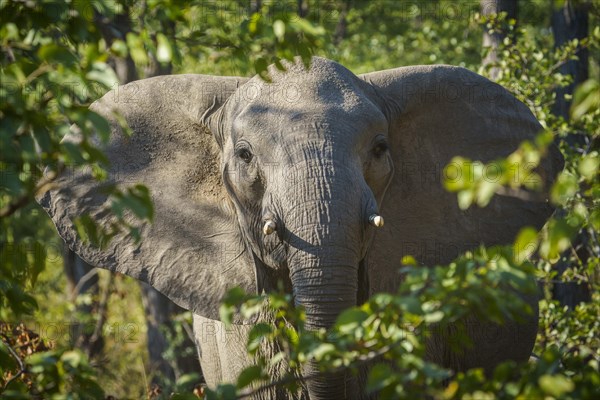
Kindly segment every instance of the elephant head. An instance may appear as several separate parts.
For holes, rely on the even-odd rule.
[[[361,302],[374,292],[393,290],[399,279],[396,269],[403,255],[411,254],[428,262],[446,263],[465,250],[480,245],[509,244],[523,225],[542,226],[552,211],[549,205],[498,195],[487,208],[462,213],[453,196],[442,189],[443,168],[456,154],[485,161],[509,155],[521,141],[532,138],[542,128],[527,108],[503,88],[466,69],[447,66],[406,67],[357,76],[333,61],[315,57],[308,71],[299,63],[289,63],[285,73],[271,68],[272,83],[246,78],[183,75],[160,77],[135,82],[107,94],[91,107],[112,121],[113,135],[105,150],[112,164],[109,184],[141,182],[150,188],[155,208],[155,223],[143,227],[139,245],[126,237],[116,237],[105,250],[90,248],[78,239],[71,218],[87,212],[100,223],[109,223],[107,216],[98,210],[108,199],[101,192],[102,185],[84,173],[59,177],[59,189],[49,191],[40,200],[69,246],[90,264],[118,271],[151,284],[181,306],[208,318],[219,319],[218,304],[228,289],[238,285],[250,292],[269,291],[281,281],[293,294],[296,303],[305,306],[307,329],[328,328],[343,309]],[[309,381],[310,398],[340,398],[345,386],[343,376]],[[538,170],[550,181],[560,166],[560,157],[554,148]],[[115,110],[123,115],[133,131],[131,138],[123,134],[114,116]],[[250,323],[237,316],[235,323]]]

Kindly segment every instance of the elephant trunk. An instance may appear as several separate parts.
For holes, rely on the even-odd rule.
[[[310,330],[329,329],[343,310],[357,304],[359,262],[364,251],[365,230],[369,223],[366,214],[375,210],[375,201],[359,170],[354,170],[351,164],[334,159],[327,143],[312,147],[320,156],[307,159],[295,162],[291,173],[287,178],[283,196],[286,206],[281,216],[286,228],[285,236],[288,243],[287,261],[296,304],[304,307],[306,312],[305,329]],[[310,362],[303,371],[311,400],[347,398],[346,380],[344,372],[319,373],[316,362]],[[301,158],[306,156],[307,152],[301,152]]]
[[[290,250],[288,256],[288,265],[296,305],[304,306],[306,314],[305,329],[310,330],[329,329],[343,310],[356,304],[358,287],[358,270],[360,255],[360,210],[359,201],[355,201],[354,208],[347,204],[319,203],[320,210],[327,210],[325,220],[328,222],[321,221],[305,222],[289,230],[297,237],[290,241]],[[346,379],[345,372],[319,373],[316,362],[310,361],[303,371],[311,400],[328,399],[347,399]],[[330,207],[335,208],[338,212],[333,212]]]
[[[296,304],[304,306],[306,313],[305,327],[308,331],[323,328],[328,329],[333,325],[337,317],[343,310],[356,304],[357,288],[357,265],[330,265],[317,260],[299,265],[295,263],[290,265],[290,269],[292,276],[292,282]],[[310,361],[303,371],[311,400],[330,399],[347,399],[346,377],[344,372],[319,373],[316,361]]]
[[[310,400],[330,400],[347,399],[349,394],[346,383],[346,375],[344,371],[335,373],[323,373],[319,372],[316,363],[311,361],[305,368],[303,372],[304,376],[308,377],[306,382],[308,389]]]

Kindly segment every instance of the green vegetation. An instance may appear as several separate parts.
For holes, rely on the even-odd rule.
[[[28,2],[5,0],[0,2],[2,60],[0,71],[0,332],[0,392],[4,398],[103,398],[109,394],[121,398],[162,397],[196,398],[185,378],[164,389],[163,393],[149,393],[145,349],[145,322],[136,284],[121,276],[112,281],[105,333],[106,348],[102,359],[92,361],[71,346],[69,333],[54,327],[77,318],[74,304],[66,298],[60,242],[49,219],[32,199],[52,182],[52,177],[66,168],[93,168],[98,179],[105,177],[106,160],[91,139],[93,131],[106,141],[108,125],[86,106],[119,83],[113,67],[130,55],[139,77],[148,75],[148,69],[172,65],[174,73],[266,75],[266,65],[301,54],[306,63],[314,53],[340,62],[356,73],[407,65],[441,63],[461,65],[485,75],[495,68],[496,80],[529,106],[545,129],[534,143],[525,143],[506,159],[493,161],[500,178],[491,183],[482,176],[486,164],[458,157],[453,165],[463,168],[462,179],[445,182],[463,208],[486,206],[493,195],[507,192],[533,196],[536,190],[550,190],[552,202],[561,209],[540,234],[525,228],[510,247],[475,250],[447,266],[416,268],[418,260],[403,259],[406,280],[396,295],[376,295],[363,305],[344,312],[331,332],[303,332],[303,310],[292,308],[288,295],[249,296],[233,290],[221,310],[225,320],[237,309],[249,315],[268,304],[279,323],[275,326],[257,325],[247,348],[257,357],[258,365],[245,371],[235,385],[224,385],[206,395],[212,398],[233,398],[271,383],[265,371],[269,363],[287,362],[294,370],[313,357],[323,370],[346,368],[353,371],[368,361],[374,363],[368,379],[368,391],[381,393],[382,398],[421,398],[426,394],[439,399],[528,398],[598,398],[600,385],[599,267],[600,195],[600,80],[600,10],[597,2],[582,2],[589,5],[590,36],[555,49],[549,29],[552,10],[547,1],[520,1],[518,24],[503,17],[481,18],[478,2],[424,1],[353,2],[334,0],[307,9],[305,19],[297,16],[296,2],[266,2],[257,10],[247,1],[191,2],[156,0],[132,4],[125,0]],[[532,275],[546,285],[535,352],[537,360],[524,365],[501,364],[490,378],[478,370],[456,375],[422,359],[426,336],[454,324],[453,339],[462,344],[461,325],[469,323],[465,313],[474,312],[480,320],[498,323],[527,313],[516,298],[506,297],[501,281],[523,290],[535,291]],[[114,224],[110,231],[102,231],[83,216],[78,222],[79,232],[100,246],[121,230],[137,236],[137,222],[152,219],[152,206],[144,187],[112,188]],[[568,117],[552,114],[557,88],[573,81],[559,70],[565,63],[578,57],[582,48],[589,49],[589,80],[577,86]],[[542,188],[533,171],[552,139],[560,143],[567,164],[553,188]],[[561,280],[579,282],[591,291],[591,301],[569,309],[551,298],[550,286]],[[500,29],[510,32],[498,50],[498,63],[483,66],[482,31]],[[100,30],[99,17],[117,23],[122,15],[130,16],[130,32],[109,42]],[[278,341],[283,350],[273,361],[263,360],[256,351],[261,340]],[[60,142],[73,124],[83,135],[78,145]],[[174,342],[180,341],[190,320],[187,314],[181,318]],[[281,383],[293,391],[298,383],[292,374]],[[138,218],[132,224],[122,217],[127,209]],[[559,261],[568,266],[559,277],[555,266]],[[588,239],[580,243],[576,238],[583,235]],[[92,301],[84,295],[77,302]],[[103,275],[103,286],[111,282]]]

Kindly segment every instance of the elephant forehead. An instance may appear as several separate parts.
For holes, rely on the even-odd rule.
[[[353,80],[337,76],[330,76],[319,79],[308,74],[291,76],[286,79],[279,79],[269,83],[255,79],[251,80],[238,90],[236,98],[240,104],[245,105],[276,106],[284,110],[303,109],[312,106],[316,107],[323,104],[335,105],[350,111],[359,106],[364,97],[360,87],[356,86]]]
[[[349,124],[358,128],[382,122],[386,119],[379,109],[366,97],[355,96],[354,100],[347,102],[329,102],[322,99],[314,100],[306,99],[295,103],[281,102],[271,102],[266,99],[262,99],[251,102],[242,107],[235,115],[233,119],[233,129],[241,132],[250,131],[267,131],[296,130],[306,128],[319,131],[323,127],[331,127],[336,128]]]
[[[384,132],[386,120],[380,111],[364,107],[353,112],[348,112],[338,107],[325,106],[318,110],[306,111],[294,111],[287,113],[271,108],[249,108],[235,119],[233,125],[234,135],[237,139],[244,138],[252,141],[257,140],[275,141],[281,143],[287,143],[312,139],[333,140],[340,145],[345,142],[352,144],[367,132],[375,131],[375,130]]]

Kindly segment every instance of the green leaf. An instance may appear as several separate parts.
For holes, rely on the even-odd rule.
[[[275,366],[279,364],[280,362],[284,361],[287,357],[286,353],[284,352],[279,352],[273,356],[269,361],[269,365],[271,366]]]
[[[263,80],[267,82],[271,82],[271,79],[268,74],[267,70],[268,66],[268,62],[263,58],[261,57],[256,60],[254,64],[255,71]]]
[[[494,182],[483,179],[480,183],[477,192],[477,203],[479,207],[486,207],[489,203],[498,188],[498,183]]]
[[[77,351],[67,351],[62,354],[61,359],[62,362],[69,365],[72,368],[78,368],[82,363],[83,362],[81,353]]]
[[[457,195],[459,208],[462,210],[467,210],[472,204],[475,197],[475,192],[472,190],[463,190],[457,193],[459,194]]]
[[[209,400],[213,399],[224,400],[235,400],[238,398],[236,388],[236,386],[231,384],[219,384],[215,391],[207,390],[207,399]]]
[[[564,205],[571,198],[577,193],[579,186],[576,177],[568,172],[563,171],[558,177],[551,190],[551,198],[554,203],[558,205]]]
[[[95,131],[98,135],[101,140],[106,143],[110,136],[111,131],[110,126],[108,122],[104,117],[97,113],[90,110],[86,113],[86,118],[91,122],[94,127]]]
[[[259,30],[260,23],[262,22],[261,13],[254,13],[250,18],[249,24],[248,25],[248,29],[251,34],[256,34]]]
[[[569,247],[571,243],[571,239],[578,229],[569,225],[566,220],[560,219],[559,220],[551,219],[547,227],[547,238],[544,239],[540,245],[540,255],[545,259],[554,262],[559,259],[560,253]]]
[[[283,42],[285,38],[285,33],[286,27],[284,22],[280,20],[276,20],[273,24],[273,30],[275,35],[279,42]]]
[[[600,161],[600,157],[598,152],[593,152],[586,155],[579,161],[578,170],[581,175],[589,181],[593,179],[598,176],[599,172]]]
[[[86,79],[97,82],[103,85],[108,89],[117,85],[119,81],[117,76],[112,68],[107,65],[103,63],[94,63],[91,70],[86,74]]]
[[[574,384],[572,380],[567,377],[563,375],[542,375],[538,380],[540,387],[545,393],[555,397],[559,397],[574,390]]]
[[[73,220],[74,225],[78,234],[80,238],[83,243],[89,243],[96,247],[98,247],[100,244],[98,228],[94,220],[87,214],[83,214]]]
[[[58,63],[70,66],[77,63],[77,59],[65,46],[61,46],[57,44],[53,43],[49,43],[40,47],[38,51],[38,55],[41,59],[50,63]]]
[[[157,33],[157,51],[156,56],[158,61],[166,63],[171,61],[173,55],[173,51],[170,43],[166,36],[162,33]]]
[[[128,54],[128,50],[127,45],[123,40],[117,39],[115,40],[114,40],[111,46],[111,50],[117,57],[126,58]]]
[[[235,312],[235,308],[230,305],[226,304],[221,304],[219,308],[219,311],[220,319],[224,324],[227,327],[231,325],[233,321],[233,316]]]
[[[401,264],[404,266],[417,266],[418,264],[415,258],[411,255],[404,255],[401,260]]]
[[[132,58],[137,65],[147,65],[149,60],[143,42],[139,36],[131,32],[126,34],[126,39],[130,54]]]
[[[590,216],[590,223],[595,230],[598,231],[600,230],[600,208],[595,208],[592,212]]]
[[[222,301],[226,304],[231,305],[236,305],[236,306],[241,304],[241,302],[245,300],[247,295],[246,293],[242,288],[238,287],[233,287],[235,288],[230,289],[227,294],[224,300]]]
[[[341,333],[350,333],[357,329],[369,316],[366,312],[360,309],[356,308],[351,308],[342,312],[338,317],[336,321],[335,326]]]
[[[17,368],[17,365],[18,366],[16,361],[12,356],[7,347],[4,341],[0,341],[0,363],[6,371],[12,370],[13,368]]]
[[[274,328],[271,324],[263,323],[259,323],[254,325],[248,336],[248,340],[247,349],[253,355],[259,348],[264,338],[272,333]]]
[[[391,368],[388,364],[376,364],[370,371],[368,376],[366,389],[368,393],[373,393],[381,390],[385,388],[394,383],[395,379],[395,375]]]
[[[600,108],[600,81],[593,79],[589,79],[576,88],[574,98],[570,109],[571,117],[575,122],[583,118],[586,114],[591,112]]]
[[[325,356],[329,355],[336,352],[335,351],[336,349],[334,345],[330,343],[320,343],[317,347],[313,349],[310,353],[315,359],[317,361],[323,360]]]
[[[444,318],[445,315],[443,311],[438,310],[431,313],[429,313],[425,314],[424,319],[426,323],[436,323],[440,321]]]
[[[423,315],[422,305],[418,298],[411,296],[407,296],[405,297],[401,297],[396,300],[398,305],[400,305],[404,311],[414,315]]]
[[[184,374],[178,378],[177,379],[176,383],[176,387],[180,390],[192,389],[197,383],[201,381],[201,377],[198,373],[192,372],[194,373],[188,373]]]
[[[533,255],[537,248],[539,242],[538,238],[538,234],[536,230],[530,227],[526,227],[521,229],[514,243],[514,254],[515,262],[521,263]]]
[[[254,365],[256,366],[251,366],[243,370],[238,377],[237,382],[237,386],[240,390],[245,387],[262,378],[262,367]]]

